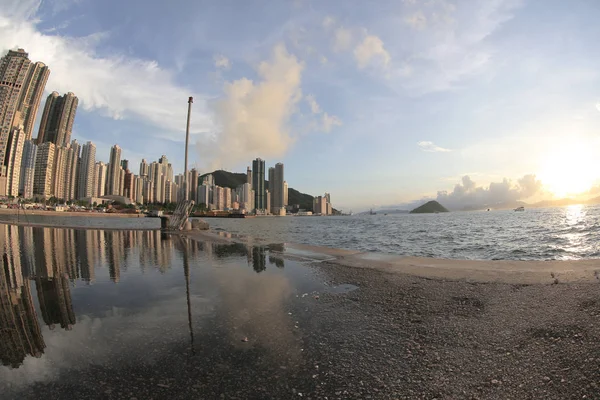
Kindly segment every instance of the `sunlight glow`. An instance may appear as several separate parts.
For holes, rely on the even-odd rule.
[[[598,160],[598,156],[594,150],[594,146],[588,145],[584,142],[579,140],[574,140],[556,147],[547,154],[541,166],[542,167],[538,177],[549,191],[558,197],[563,197],[575,195],[587,192],[600,177],[600,166]]]

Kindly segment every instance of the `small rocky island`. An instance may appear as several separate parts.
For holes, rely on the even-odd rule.
[[[410,213],[431,213],[448,212],[448,210],[438,202],[436,201],[430,201],[410,211]]]

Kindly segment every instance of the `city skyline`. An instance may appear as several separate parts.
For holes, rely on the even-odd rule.
[[[596,63],[593,38],[599,33],[594,20],[600,11],[590,2],[571,7],[555,0],[542,3],[507,0],[473,5],[466,1],[394,2],[385,0],[376,6],[308,1],[268,4],[273,13],[263,15],[250,4],[227,9],[220,5],[207,10],[187,0],[167,18],[155,7],[122,6],[117,17],[94,11],[90,1],[73,2],[56,12],[51,4],[30,0],[9,0],[0,12],[0,50],[22,47],[51,68],[48,90],[78,95],[81,105],[74,129],[81,142],[93,141],[102,157],[118,142],[132,164],[169,154],[177,171],[181,170],[187,96],[194,95],[190,164],[202,173],[218,169],[240,171],[257,156],[286,163],[287,180],[311,195],[331,190],[342,209],[367,209],[375,205],[399,204],[424,197],[438,198],[438,191],[446,191],[450,202],[463,203],[479,197],[492,201],[540,199],[575,195],[592,196],[600,184],[597,154],[600,149]],[[222,20],[230,21],[240,29],[232,33],[216,23]],[[210,41],[203,32],[212,32]]]

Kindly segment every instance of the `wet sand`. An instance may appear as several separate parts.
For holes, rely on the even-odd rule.
[[[440,260],[390,256],[376,256],[356,252],[297,245],[283,247],[282,256],[313,261],[310,265],[332,285],[351,284],[360,288],[344,294],[322,293],[316,301],[308,302],[304,331],[305,363],[296,372],[295,390],[307,398],[349,399],[537,399],[600,398],[600,281],[596,271],[600,270],[600,260],[553,262],[515,262]],[[285,391],[275,391],[272,395],[255,398],[287,398]],[[214,238],[213,233],[195,233],[195,237]]]

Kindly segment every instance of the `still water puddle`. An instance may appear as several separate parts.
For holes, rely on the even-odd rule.
[[[343,293],[356,289],[352,285],[326,286],[306,263],[282,258],[282,253],[262,246],[200,242],[163,235],[158,231],[93,231],[0,225],[0,244],[3,257],[0,272],[0,390],[10,398],[33,398],[49,394],[52,387],[70,388],[80,395],[86,381],[93,379],[95,387],[105,380],[107,395],[116,390],[108,378],[120,370],[126,376],[152,380],[157,385],[171,385],[160,380],[160,371],[203,367],[227,369],[236,367],[265,368],[265,364],[285,368],[302,357],[302,329],[310,320],[309,306],[316,304],[318,296],[301,294],[322,292]]]

